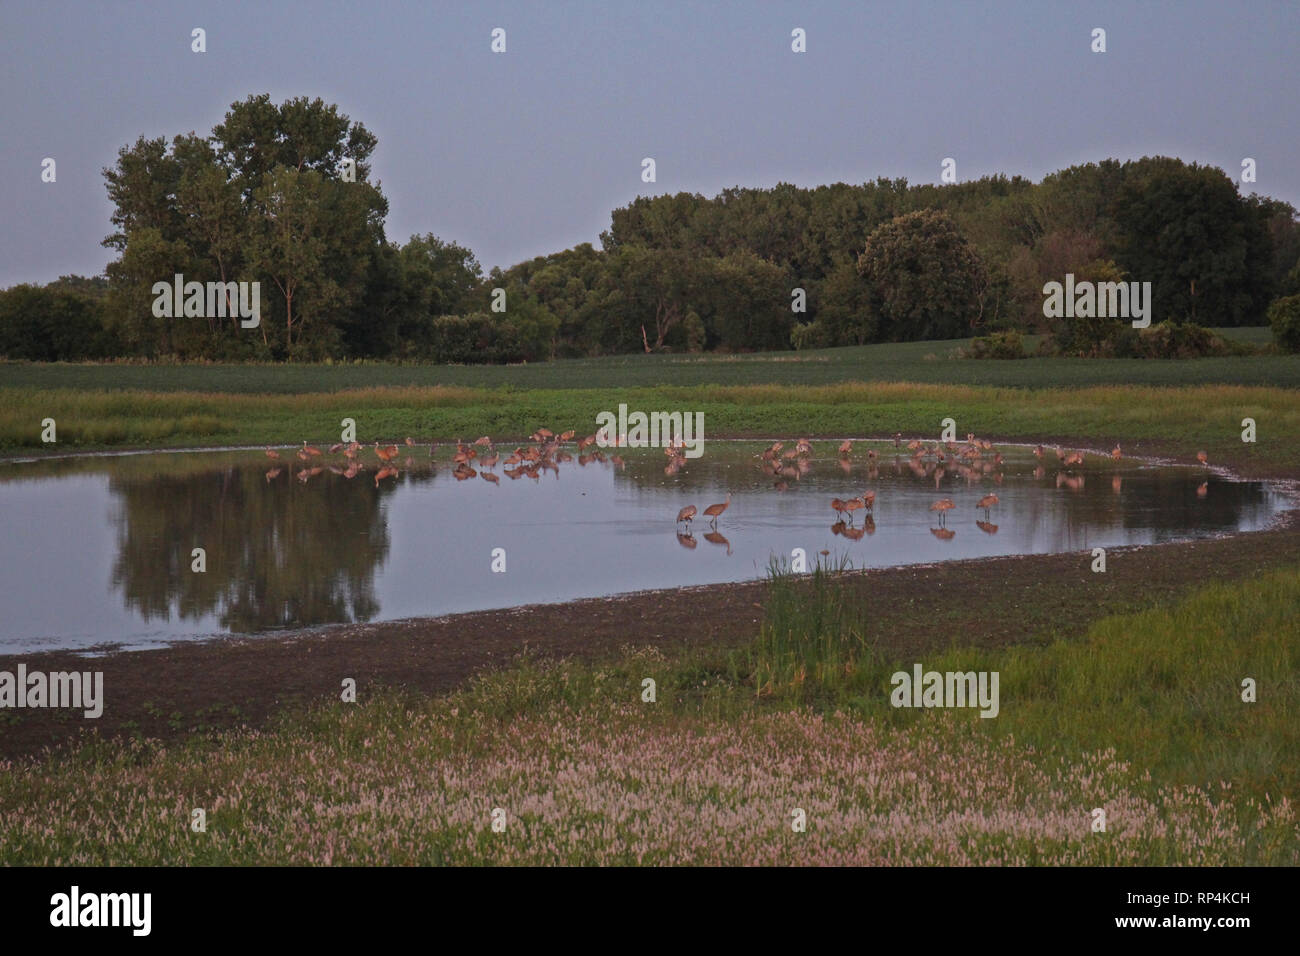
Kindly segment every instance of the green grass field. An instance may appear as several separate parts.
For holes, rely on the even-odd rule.
[[[0,363],[0,388],[31,390],[55,388],[289,394],[383,387],[426,387],[439,386],[532,389],[618,389],[655,386],[756,385],[814,386],[850,382],[905,382],[1021,388],[1081,387],[1122,384],[1161,386],[1231,384],[1300,388],[1300,356],[1266,355],[1173,361],[1034,358],[1010,361],[959,359],[954,355],[969,339],[738,355],[630,355],[515,366],[432,366],[377,363],[322,365],[177,365]],[[1266,329],[1217,330],[1250,345],[1267,343]]]

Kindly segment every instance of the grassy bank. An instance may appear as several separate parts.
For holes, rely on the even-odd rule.
[[[627,402],[629,409],[703,411],[707,435],[886,435],[895,432],[937,436],[942,418],[954,417],[959,435],[969,431],[1008,439],[1058,436],[1079,442],[1154,440],[1170,447],[1228,453],[1236,460],[1295,464],[1300,458],[1300,404],[1291,390],[1235,386],[1152,388],[1132,386],[1036,390],[879,383],[799,388],[776,386],[531,390],[448,388],[363,389],[349,392],[281,395],[0,389],[0,451],[50,453],[120,447],[175,447],[232,444],[279,444],[338,441],[341,419],[354,418],[361,440],[473,437],[522,438],[539,426],[592,432],[597,414]],[[1247,416],[1258,422],[1258,443],[1243,446],[1240,421]],[[56,419],[58,444],[41,443],[41,421]]]
[[[521,661],[447,697],[423,698],[382,691],[355,704],[295,710],[271,733],[232,733],[180,743],[90,744],[42,763],[5,766],[0,774],[0,860],[12,863],[760,863],[1295,864],[1300,861],[1294,760],[1300,703],[1300,567],[1249,582],[1208,588],[1175,606],[1102,619],[1079,642],[985,651],[954,650],[921,662],[928,669],[990,669],[1002,672],[1000,716],[981,720],[974,711],[895,710],[888,705],[889,672],[909,667],[852,638],[858,608],[843,605],[835,577],[779,581],[759,637],[740,651],[703,649],[666,658],[654,649],[629,650],[611,665]],[[1241,703],[1238,684],[1244,675],[1259,681],[1259,703]],[[190,810],[207,810],[207,833],[189,831]],[[1107,810],[1106,832],[1091,832],[1094,808]],[[657,702],[642,702],[644,678],[657,680]],[[492,832],[492,809],[504,810],[505,832]],[[807,833],[791,829],[796,809],[806,813]]]

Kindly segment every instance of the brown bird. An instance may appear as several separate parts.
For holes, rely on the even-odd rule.
[[[838,498],[833,498],[831,501],[831,505],[832,509],[839,513],[842,517],[851,510],[848,506],[848,503]]]
[[[273,459],[279,459],[280,457],[279,452],[271,448],[267,448],[265,451],[266,457]]]
[[[703,515],[712,518],[710,523],[716,526],[717,518],[729,507],[731,496],[729,492],[725,502],[711,505],[704,510]]]
[[[946,498],[938,500],[931,504],[929,511],[938,511],[940,518],[941,526],[946,519],[946,512],[956,507],[954,503],[951,499]]]
[[[1203,498],[1207,496],[1208,492],[1208,482],[1204,482],[1197,487],[1196,492],[1197,496]]]
[[[282,468],[276,467],[278,468],[273,468],[267,471],[265,476],[268,483],[275,478],[282,472]]]
[[[407,436],[404,441],[408,447],[414,447],[415,443],[411,437]]]
[[[479,446],[491,446],[491,441],[489,436],[483,436],[475,440],[474,445]]]
[[[866,491],[859,497],[867,511],[874,511],[874,502],[876,498],[876,493],[873,491]]]
[[[992,506],[998,504],[999,500],[998,495],[990,493],[980,499],[977,503],[977,509],[981,509],[985,511],[987,517]]]
[[[319,449],[313,446],[308,446],[305,440],[303,444],[305,452],[309,455],[315,457],[319,456],[323,453]]]
[[[853,440],[845,440],[839,447],[839,455],[849,455],[852,450]]]
[[[694,519],[697,513],[697,508],[693,505],[682,508],[679,512],[677,518],[677,523],[686,522],[689,528],[689,523]]]
[[[1208,457],[1205,451],[1198,451],[1196,457],[1199,462],[1203,465],[1208,464]]]
[[[1122,451],[1121,447],[1118,442],[1111,453],[1112,459],[1117,461],[1122,458]]]
[[[334,454],[341,450],[344,447],[342,442],[332,445],[329,449],[329,453]]]
[[[573,439],[575,435],[575,430],[567,430],[559,436],[560,441],[565,442],[569,441]]]

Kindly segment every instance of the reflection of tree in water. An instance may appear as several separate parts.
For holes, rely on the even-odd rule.
[[[183,620],[217,613],[224,629],[250,633],[274,628],[371,619],[380,610],[374,596],[374,574],[388,556],[389,540],[380,497],[392,493],[393,484],[377,489],[362,476],[350,481],[326,472],[303,484],[291,478],[289,468],[268,484],[261,468],[232,466],[183,477],[112,478],[110,488],[122,502],[118,516],[118,551],[112,583],[122,588],[125,605],[146,618],[170,619],[174,606]],[[191,552],[196,546],[206,549],[206,573],[191,572]]]

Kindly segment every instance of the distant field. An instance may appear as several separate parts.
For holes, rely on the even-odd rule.
[[[1012,361],[957,359],[956,353],[969,339],[740,355],[640,354],[514,366],[433,366],[380,364],[296,365],[97,365],[0,363],[0,387],[31,390],[52,388],[295,394],[375,387],[446,386],[534,389],[612,389],[666,385],[824,385],[858,381],[1048,388],[1127,384],[1165,386],[1231,384],[1300,388],[1300,356],[1271,355],[1172,361],[1117,359],[1028,359]],[[1269,341],[1267,329],[1226,329],[1226,336],[1257,345]]]

